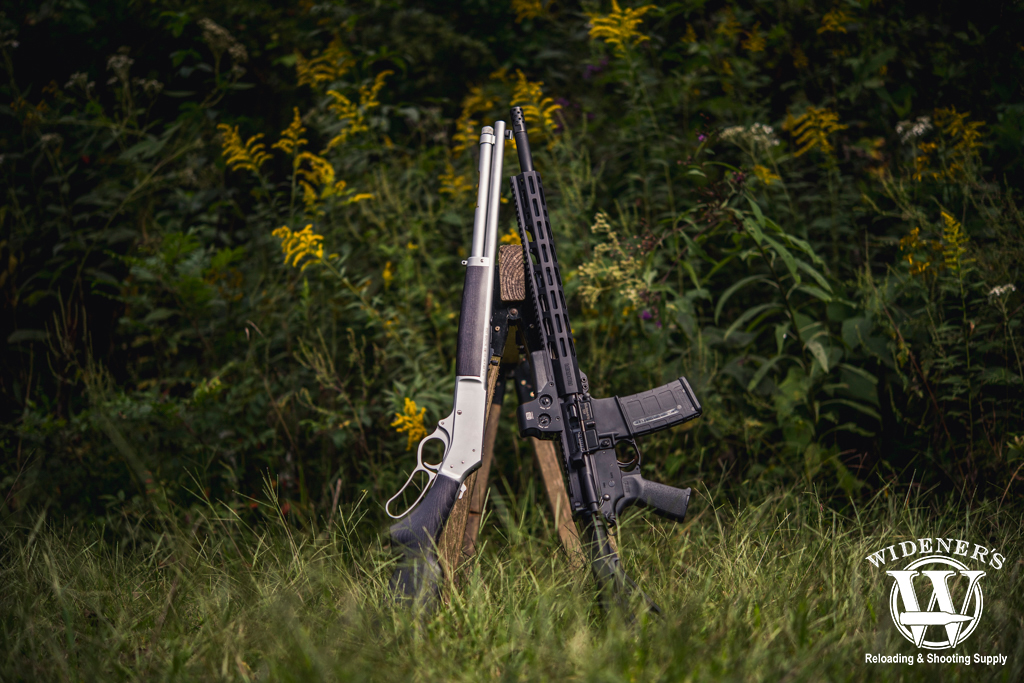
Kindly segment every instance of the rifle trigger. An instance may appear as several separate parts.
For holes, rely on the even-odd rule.
[[[460,488],[458,498],[460,501],[467,490],[467,486],[463,483]]]

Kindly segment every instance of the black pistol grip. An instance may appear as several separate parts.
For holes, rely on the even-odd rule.
[[[623,495],[616,503],[615,509],[616,517],[620,517],[623,510],[630,505],[637,504],[651,508],[655,513],[674,521],[681,522],[685,517],[691,492],[691,488],[681,489],[647,480],[638,474],[622,476],[622,483]]]
[[[461,487],[458,481],[440,474],[435,479],[431,488],[423,499],[408,516],[390,527],[390,535],[394,546],[403,554],[391,580],[391,591],[400,597],[432,599],[438,595],[443,574],[436,552],[438,539],[456,501]]]
[[[702,413],[702,408],[684,376],[660,387],[617,399],[631,435],[635,438],[668,428],[699,417]]]

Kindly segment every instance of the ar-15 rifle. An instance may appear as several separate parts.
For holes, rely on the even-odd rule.
[[[487,381],[491,341],[490,328],[502,167],[506,123],[498,120],[493,128],[484,127],[480,139],[479,185],[470,256],[467,261],[457,345],[455,390],[452,413],[440,421],[435,431],[420,441],[417,452],[417,466],[399,492],[386,503],[386,512],[394,518],[407,517],[389,529],[393,544],[402,555],[391,582],[392,591],[410,597],[421,596],[428,600],[437,596],[443,574],[436,553],[438,539],[456,501],[465,490],[464,480],[481,465],[487,401]],[[422,471],[429,479],[411,508],[401,515],[392,514],[390,506]],[[423,462],[423,447],[431,440],[439,440],[445,449],[442,460],[435,464]]]
[[[640,454],[636,438],[700,417],[701,407],[684,377],[658,388],[621,398],[594,399],[589,393],[588,381],[578,365],[540,174],[535,172],[522,109],[512,108],[512,128],[522,172],[510,180],[524,250],[528,307],[523,328],[536,397],[520,405],[517,416],[521,435],[559,440],[572,512],[583,529],[583,538],[597,580],[620,595],[637,587],[622,570],[609,542],[605,522],[613,527],[626,507],[635,504],[646,505],[661,515],[677,521],[684,519],[691,491],[645,480],[640,473]],[[619,462],[614,449],[619,442],[631,445],[635,456],[626,463]],[[650,608],[658,608],[648,599]]]

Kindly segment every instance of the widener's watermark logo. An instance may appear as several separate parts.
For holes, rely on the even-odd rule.
[[[962,643],[977,629],[983,613],[984,599],[982,587],[987,571],[981,568],[972,568],[966,563],[998,570],[1004,565],[1005,557],[993,549],[958,539],[940,538],[921,538],[889,546],[864,558],[875,567],[892,566],[911,556],[915,558],[900,569],[885,569],[885,574],[894,579],[889,598],[890,613],[895,626],[904,637],[918,648],[930,650],[942,650],[955,648]],[[949,655],[917,654],[917,663],[1005,664],[1007,658],[1002,655],[958,654]],[[866,654],[866,663],[890,663],[915,664],[913,655],[890,656]]]
[[[936,649],[952,648],[965,639],[975,630],[983,611],[983,595],[979,582],[987,573],[979,570],[969,570],[961,562],[939,555],[921,558],[909,564],[905,570],[887,571],[887,575],[895,578],[890,597],[890,611],[897,628],[903,636],[920,648]],[[925,610],[921,610],[913,579],[922,575],[930,579],[932,592]],[[949,580],[957,574],[969,581],[960,608],[954,606]],[[924,641],[928,626],[942,626],[945,631],[945,639]],[[917,571],[921,567],[938,565],[947,568]],[[901,596],[904,609],[900,609],[899,600]]]

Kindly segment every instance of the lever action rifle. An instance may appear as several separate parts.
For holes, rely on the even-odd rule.
[[[417,451],[417,466],[399,492],[386,503],[385,510],[393,518],[406,518],[390,527],[391,540],[402,556],[391,581],[392,592],[407,597],[420,597],[427,601],[435,599],[439,592],[443,573],[435,551],[438,539],[456,501],[465,491],[464,481],[481,465],[487,403],[487,382],[491,343],[490,328],[500,192],[506,123],[498,120],[493,128],[484,126],[480,139],[479,183],[470,256],[467,260],[457,344],[455,392],[451,414],[439,422],[435,431],[420,441]],[[429,479],[413,505],[400,515],[392,514],[391,507],[422,471]],[[441,441],[444,449],[443,460],[435,464],[423,461],[423,447],[431,440]]]
[[[510,179],[524,255],[527,297],[526,325],[520,324],[533,377],[533,399],[520,405],[517,416],[521,435],[559,440],[572,513],[583,532],[582,537],[594,573],[606,596],[610,590],[620,601],[637,587],[620,567],[619,559],[609,543],[607,526],[614,526],[629,505],[645,505],[666,518],[683,521],[691,491],[646,480],[641,475],[637,438],[700,417],[701,407],[684,376],[661,387],[625,397],[595,399],[590,395],[587,378],[578,364],[540,173],[535,172],[522,109],[514,106],[511,111],[512,129],[522,173]],[[614,447],[622,442],[632,447],[633,457],[626,463],[618,461]],[[657,612],[657,606],[644,596],[650,608]]]

